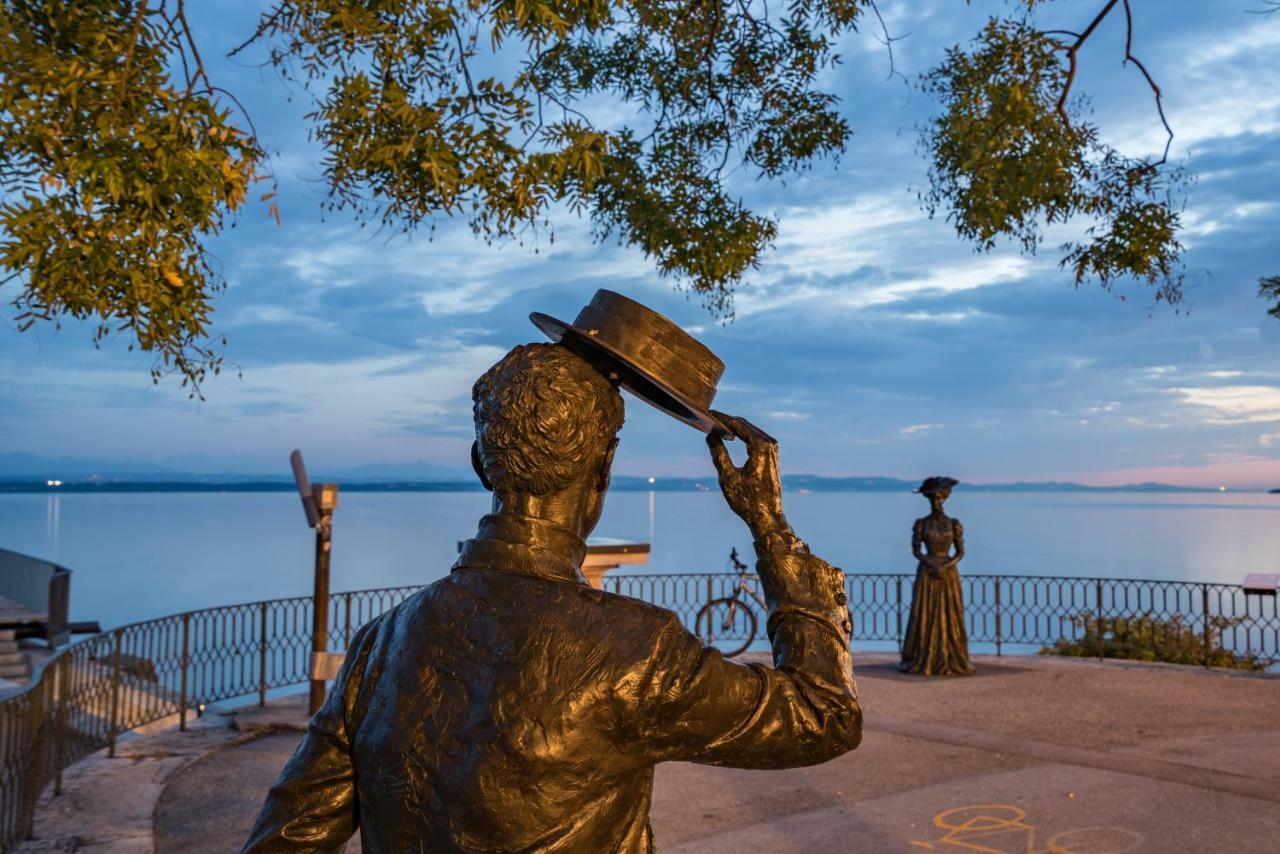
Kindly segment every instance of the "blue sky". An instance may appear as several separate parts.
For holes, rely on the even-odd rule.
[[[289,449],[302,446],[315,467],[404,466],[407,473],[465,471],[471,432],[469,392],[473,379],[514,344],[540,338],[526,316],[533,309],[571,318],[598,286],[619,290],[670,316],[712,348],[728,365],[716,405],[759,422],[782,441],[785,471],[915,477],[944,471],[965,480],[1064,479],[1110,484],[1151,479],[1187,484],[1280,485],[1280,327],[1255,295],[1257,278],[1280,271],[1280,19],[1247,14],[1252,0],[1136,0],[1138,53],[1161,84],[1175,137],[1172,155],[1198,174],[1186,211],[1189,312],[1176,314],[1130,285],[1124,302],[1092,285],[1076,290],[1051,249],[1033,259],[1007,249],[977,255],[941,221],[928,219],[915,200],[926,174],[915,131],[934,105],[887,75],[887,57],[871,28],[844,41],[844,63],[828,75],[855,133],[845,156],[780,185],[734,176],[751,205],[780,217],[778,245],[738,294],[736,321],[722,326],[630,249],[591,243],[587,222],[560,214],[554,244],[488,246],[460,223],[441,221],[431,240],[373,237],[339,213],[321,219],[316,151],[306,143],[305,103],[269,72],[218,62],[213,77],[242,94],[265,139],[276,150],[283,227],[252,206],[215,245],[230,286],[217,300],[213,329],[228,337],[228,371],[205,386],[206,401],[190,401],[174,379],[151,385],[148,360],[115,341],[96,351],[76,323],[16,333],[7,303],[0,328],[0,452],[157,464],[193,471],[282,472]],[[1123,68],[1118,19],[1083,52],[1080,82],[1106,137],[1130,155],[1158,151],[1164,138],[1137,71]],[[910,34],[895,45],[899,69],[911,77],[937,63],[945,46],[968,39],[1001,3],[881,3],[892,32]],[[711,470],[700,435],[630,399],[617,471],[637,475],[703,475]],[[201,13],[204,53],[222,54],[248,32],[257,3],[239,2]],[[1053,13],[1077,25],[1096,3],[1061,3]]]

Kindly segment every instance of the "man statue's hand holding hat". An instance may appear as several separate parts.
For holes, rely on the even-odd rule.
[[[747,420],[710,409],[725,365],[720,359],[671,320],[613,291],[600,289],[571,325],[536,311],[529,317],[544,333],[589,361],[598,371],[654,407],[708,434],[707,440],[725,500],[751,531],[759,560],[757,568],[770,608],[770,624],[782,613],[796,613],[820,622],[847,641],[851,629],[842,572],[809,556],[807,546],[793,532],[783,512],[777,441]],[[734,465],[723,439],[741,438],[747,448],[747,460],[741,468]]]

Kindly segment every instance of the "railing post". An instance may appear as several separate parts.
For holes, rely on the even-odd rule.
[[[54,796],[60,795],[62,788],[62,773],[65,762],[65,748],[67,721],[67,709],[69,701],[69,668],[68,663],[71,656],[67,653],[63,653],[57,663],[57,710],[55,743]]]
[[[26,744],[28,751],[25,756],[19,752],[25,761],[19,771],[20,800],[19,827],[24,840],[33,840],[35,803],[41,790],[39,785],[44,752],[44,739],[45,695],[48,684],[40,684],[26,693],[28,698]]]
[[[1209,591],[1207,583],[1202,583],[1202,608],[1203,630],[1204,656],[1204,665],[1207,669],[1211,666],[1210,661],[1212,641],[1209,608]]]
[[[119,727],[121,676],[121,647],[122,629],[117,629],[114,633],[114,645],[112,679],[110,713],[109,745],[108,758],[114,758]]]
[[[353,594],[349,592],[344,595],[344,640],[343,645],[344,649],[349,647],[351,642],[351,602]]]
[[[1099,577],[1096,581],[1097,622],[1098,657],[1100,661],[1104,659],[1104,650],[1105,646],[1104,639],[1103,604],[1103,581]]]
[[[268,626],[268,603],[265,601],[260,604],[259,667],[259,707],[265,706],[266,702],[267,678],[267,658],[268,642],[267,638]]]
[[[903,645],[902,604],[902,576],[896,576],[896,637],[899,654],[901,654]]]
[[[1002,655],[1002,624],[1001,593],[1001,578],[997,576],[995,580],[995,639],[996,653],[998,657]]]
[[[189,665],[189,651],[190,613],[185,611],[182,615],[182,632],[180,686],[180,731],[185,731],[187,722]]]
[[[708,574],[706,578],[707,588],[707,596],[706,601],[709,603],[714,600],[714,580],[712,575]]]

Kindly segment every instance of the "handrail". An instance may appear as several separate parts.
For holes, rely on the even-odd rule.
[[[63,770],[79,759],[104,748],[113,754],[120,736],[144,724],[172,718],[184,729],[190,714],[204,704],[236,700],[264,704],[272,691],[308,681],[312,597],[301,596],[200,609],[125,625],[87,637],[57,652],[36,672],[23,690],[0,701],[0,852],[31,832],[37,798],[50,783],[59,794]],[[1212,644],[1274,660],[1280,658],[1280,624],[1275,597],[1246,596],[1239,586],[1204,582],[963,574],[968,634],[974,645],[991,644],[999,655],[1009,646],[1040,645],[1078,636],[1080,615],[1115,617],[1146,614],[1179,619],[1203,632],[1207,664]],[[911,576],[904,573],[848,573],[846,583],[855,640],[900,644],[910,604]],[[737,573],[614,574],[604,577],[605,590],[645,599],[675,611],[690,627],[702,604],[733,592]],[[329,601],[330,649],[345,650],[357,628],[422,589],[417,585],[335,593]]]
[[[0,700],[0,851],[6,851],[32,831],[36,799],[49,784],[60,794],[62,771],[77,760],[104,748],[113,756],[118,738],[136,727],[173,717],[184,730],[190,713],[209,703],[241,699],[265,704],[269,691],[306,682],[310,651],[311,597],[302,596],[202,609],[124,625],[77,641],[47,659],[22,690]],[[344,650],[356,628],[422,588],[418,585],[336,593],[330,599],[331,648]]]
[[[1075,640],[1121,619],[1146,617],[1173,622],[1200,633],[1204,661],[1211,664],[1217,651],[1254,656],[1265,662],[1280,662],[1280,597],[1246,594],[1241,586],[1224,583],[1121,578],[974,574],[961,574],[969,642],[979,651],[987,646],[999,656],[1008,646],[1035,649],[1062,639]],[[904,573],[853,573],[846,573],[846,595],[852,618],[853,640],[901,644],[911,606],[913,575]],[[677,613],[687,625],[692,626],[701,607],[712,599],[731,596],[739,580],[736,572],[711,573],[612,573],[604,577],[605,590],[659,604]],[[744,640],[729,633],[724,641]]]

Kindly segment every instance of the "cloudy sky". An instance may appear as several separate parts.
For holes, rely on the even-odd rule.
[[[284,225],[278,228],[260,208],[249,209],[215,246],[231,287],[218,297],[214,331],[227,336],[230,371],[205,386],[205,402],[190,401],[174,379],[151,385],[148,357],[127,353],[122,341],[95,350],[82,326],[15,332],[7,303],[0,326],[0,452],[161,465],[192,471],[282,472],[289,449],[302,446],[316,469],[390,464],[412,474],[464,472],[471,435],[469,389],[475,378],[514,344],[539,339],[526,317],[534,309],[570,318],[599,286],[621,291],[672,317],[718,353],[728,364],[717,406],[755,420],[780,439],[787,472],[915,477],[944,471],[966,480],[1063,479],[1106,484],[1154,480],[1190,484],[1280,486],[1280,327],[1255,295],[1257,279],[1280,271],[1280,18],[1248,14],[1256,0],[1137,0],[1137,51],[1164,88],[1177,159],[1198,174],[1186,211],[1189,312],[1175,314],[1134,286],[1123,301],[1092,286],[1076,290],[1052,253],[1030,259],[1008,249],[977,255],[916,204],[925,175],[915,131],[934,105],[887,75],[887,56],[870,29],[845,40],[844,61],[828,78],[856,132],[844,157],[782,185],[736,177],[751,204],[780,217],[778,244],[738,296],[736,321],[721,326],[631,250],[592,244],[586,223],[561,215],[554,246],[486,246],[461,223],[442,222],[430,241],[369,236],[338,214],[321,221],[316,152],[305,142],[304,103],[268,72],[219,62],[213,76],[241,94],[277,157]],[[1106,137],[1131,155],[1157,151],[1163,139],[1148,93],[1134,69],[1122,67],[1118,19],[1082,54],[1081,86]],[[945,47],[972,36],[997,2],[881,2],[891,31],[908,36],[896,44],[898,68],[910,77],[935,65]],[[700,435],[629,400],[617,470],[636,475],[706,474],[710,469]],[[206,55],[224,52],[244,37],[258,3],[240,0],[201,22]],[[1056,3],[1065,23],[1081,24],[1096,2]]]

